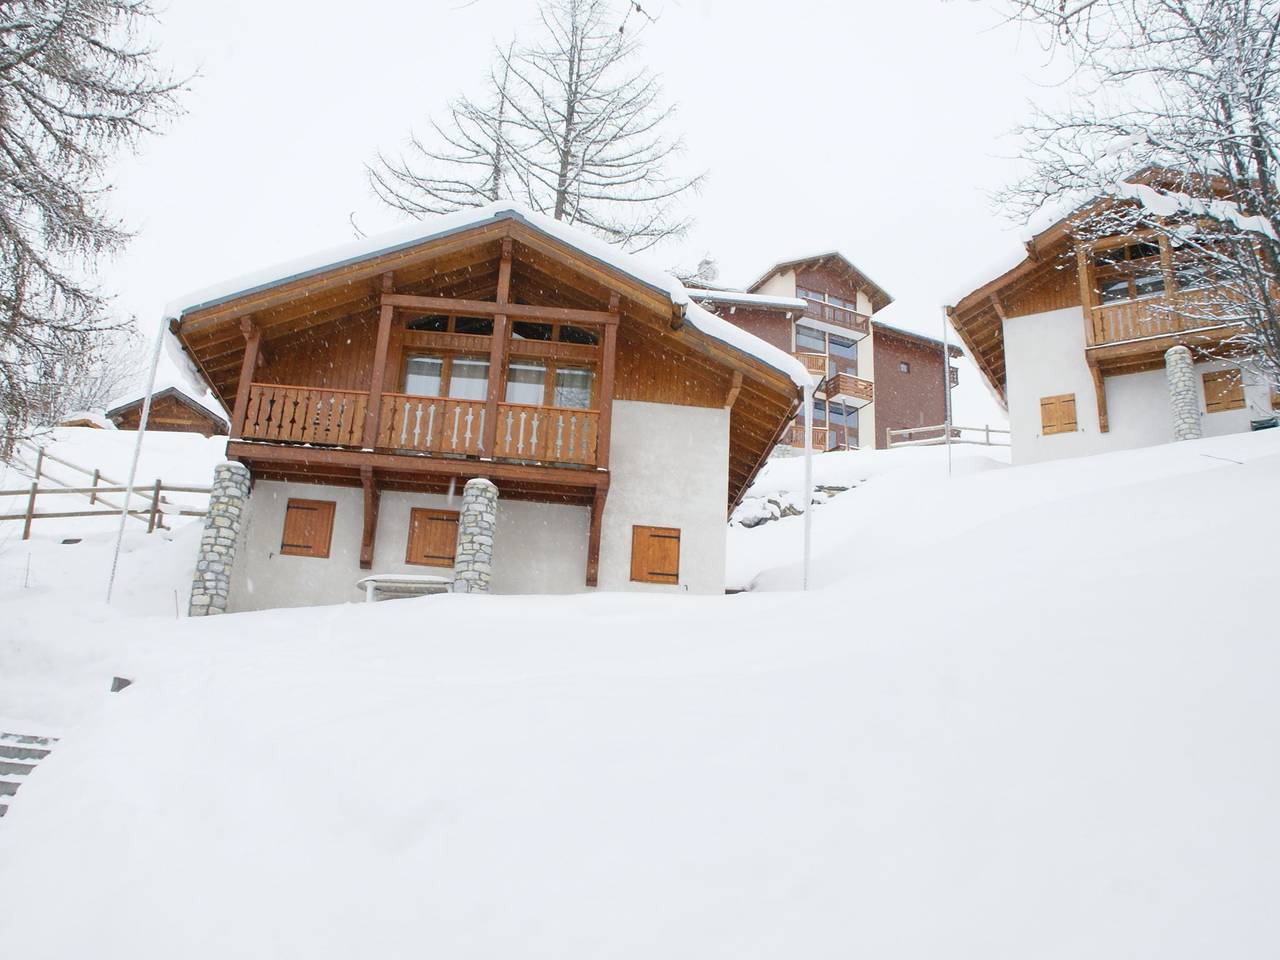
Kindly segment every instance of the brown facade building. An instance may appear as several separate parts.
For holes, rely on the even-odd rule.
[[[811,372],[824,378],[815,395],[813,447],[819,450],[842,450],[888,446],[887,430],[943,424],[945,417],[942,342],[881,323],[872,316],[893,301],[891,296],[837,251],[776,264],[745,290],[694,290],[694,297],[705,307],[764,340],[795,355]],[[804,446],[803,426],[798,418],[784,439],[783,446],[793,449]],[[950,348],[952,357],[963,355],[957,347]],[[953,387],[957,372],[951,369]]]
[[[147,430],[201,433],[204,437],[228,435],[228,422],[175,387],[170,387],[156,392],[153,396],[147,424]],[[107,411],[106,416],[121,430],[137,430],[140,426],[144,397],[139,397],[118,405]]]

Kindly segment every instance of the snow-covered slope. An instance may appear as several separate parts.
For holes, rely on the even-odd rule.
[[[774,560],[755,572],[756,592],[721,598],[602,595],[549,598],[451,596],[188,621],[109,610],[65,586],[0,595],[0,676],[0,702],[67,675],[83,688],[49,707],[26,702],[64,737],[27,783],[0,827],[0,944],[21,958],[407,957],[704,958],[1263,958],[1280,942],[1280,851],[1276,604],[1280,430],[1029,467],[972,463],[950,482],[934,464],[850,471],[870,478],[815,510],[819,589],[793,593],[800,521],[784,520],[733,533],[735,554],[761,536]],[[105,692],[113,672],[137,681],[120,695]]]

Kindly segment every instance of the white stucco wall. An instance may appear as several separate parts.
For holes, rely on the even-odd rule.
[[[1080,307],[1008,319],[1003,325],[1013,463],[1026,463],[1165,443],[1172,441],[1172,420],[1164,369],[1105,378],[1109,432],[1100,432],[1094,384],[1085,358],[1084,326]],[[1271,415],[1269,387],[1245,373],[1245,409],[1201,414],[1205,436],[1249,431],[1251,420]],[[1041,435],[1040,398],[1072,393],[1076,396],[1077,432],[1045,436]],[[1233,366],[1225,361],[1196,363],[1197,374]],[[1197,376],[1202,412],[1204,408],[1202,380]]]
[[[640,402],[614,401],[610,462],[611,481],[602,530],[599,588],[603,590],[641,590],[657,592],[723,593],[725,580],[725,530],[728,483],[729,411]],[[631,583],[630,576],[632,525],[669,527],[681,529],[680,581],[678,585]]]
[[[873,391],[873,402],[860,409],[858,416],[859,449],[874,449],[877,445],[877,428],[876,405]],[[857,349],[858,374],[860,378],[872,381],[874,390],[875,369],[874,362],[875,357],[874,344],[874,333],[858,342]]]
[[[761,295],[793,298],[796,297],[796,280],[794,271],[788,270],[771,277],[754,292]]]
[[[599,586],[607,590],[642,590],[671,593],[722,593],[724,586],[729,415],[726,410],[619,401],[614,406],[611,458],[611,485],[602,525]],[[381,497],[372,569],[362,570],[358,563],[363,524],[363,496],[360,488],[258,480],[254,486],[232,580],[229,610],[237,611],[358,601],[357,580],[370,573],[452,574],[449,569],[405,564],[409,516],[411,508],[459,509],[460,497],[385,491]],[[495,537],[493,591],[502,594],[569,593],[585,590],[589,509],[581,507],[499,499]],[[289,498],[328,500],[336,503],[329,558],[285,556],[278,553]],[[671,527],[681,529],[680,584],[643,584],[630,582],[632,525]]]

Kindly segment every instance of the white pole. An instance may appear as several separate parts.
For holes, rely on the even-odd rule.
[[[804,400],[805,406],[803,422],[804,426],[804,489],[805,503],[803,516],[804,528],[802,590],[809,590],[811,551],[811,514],[814,496],[813,483],[813,451],[814,387],[812,382],[804,389]]]
[[[141,415],[121,511],[121,517],[114,549],[107,588],[106,601],[109,605],[111,600],[125,528],[143,440],[148,422],[160,355],[166,330],[163,319],[162,321],[153,351]]]
[[[951,386],[950,379],[949,334],[949,317],[944,308],[943,331],[943,367],[945,411],[945,439],[947,454],[948,478],[952,476],[952,452],[951,448],[952,418]]]

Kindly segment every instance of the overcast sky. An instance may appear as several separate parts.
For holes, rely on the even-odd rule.
[[[840,250],[897,298],[880,319],[940,337],[942,306],[993,274],[1019,251],[1019,228],[998,216],[988,196],[1012,175],[1015,145],[1006,134],[1027,114],[1027,101],[1062,95],[1044,85],[1046,56],[1031,37],[1001,24],[992,4],[967,0],[786,0],[644,0],[659,18],[644,30],[644,55],[680,109],[676,123],[686,142],[684,168],[710,172],[705,188],[688,203],[698,225],[680,246],[655,255],[662,264],[694,264],[705,252],[717,259],[726,285],[746,285],[774,261],[832,248]],[[491,45],[531,25],[535,0],[365,0],[171,0],[156,37],[164,60],[178,72],[199,71],[182,117],[118,166],[114,207],[138,236],[103,276],[122,308],[153,330],[164,303],[188,291],[353,238],[350,215],[369,233],[396,224],[371,194],[362,167],[379,148],[392,150],[457,92],[473,87],[488,65]],[[957,421],[993,422],[1002,416],[967,366],[957,396]]]

